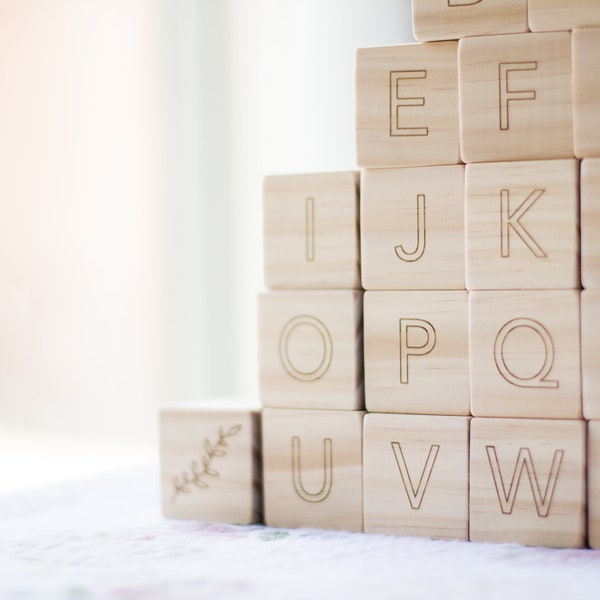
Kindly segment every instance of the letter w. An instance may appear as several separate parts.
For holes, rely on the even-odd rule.
[[[429,451],[425,464],[421,472],[421,475],[416,490],[410,475],[408,469],[400,443],[396,442],[391,442],[391,444],[398,467],[407,495],[411,508],[415,510],[419,510],[423,500],[439,449],[439,445],[431,445]]]

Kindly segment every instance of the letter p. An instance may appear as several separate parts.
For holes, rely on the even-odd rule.
[[[400,372],[400,383],[405,384],[409,383],[408,356],[424,356],[431,352],[435,346],[436,342],[436,333],[432,324],[426,320],[410,318],[406,319],[402,318],[399,321]],[[416,330],[421,330],[420,340],[414,340]],[[413,330],[413,336],[409,333]]]

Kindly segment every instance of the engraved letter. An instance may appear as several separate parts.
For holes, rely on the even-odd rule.
[[[448,7],[467,6],[474,5],[479,3],[483,0],[448,0]]]
[[[425,203],[425,195],[421,194],[417,194],[417,228],[416,245],[415,249],[410,252],[406,251],[402,245],[395,246],[394,250],[399,259],[408,262],[414,262],[420,259],[425,251],[426,243]]]
[[[316,492],[307,492],[301,480],[301,459],[300,455],[301,449],[301,442],[299,436],[292,436],[292,466],[294,490],[301,499],[309,502],[316,503],[324,501],[328,496],[331,491],[333,475],[332,466],[333,462],[332,453],[332,442],[331,438],[324,438],[323,443],[323,465],[324,471],[323,484],[320,490]]]
[[[509,257],[510,253],[510,227],[516,233],[536,257],[546,259],[547,255],[521,223],[520,220],[525,214],[542,195],[545,190],[536,189],[532,191],[522,203],[510,214],[510,197],[509,190],[503,189],[501,193],[501,257]]]
[[[403,71],[394,71],[390,72],[390,136],[427,136],[429,132],[427,127],[401,127],[401,109],[407,107],[420,107],[425,106],[425,97],[401,97],[400,87],[403,81],[419,79],[426,79],[427,75],[427,70],[405,70]]]
[[[409,355],[418,356],[422,356],[431,352],[436,344],[436,333],[432,324],[426,320],[410,318],[406,319],[400,318],[399,323],[400,366],[400,383],[405,384],[409,383],[408,362]],[[420,345],[410,344],[409,339],[409,329],[421,329],[425,334],[425,342]]]
[[[499,63],[498,67],[499,73],[499,100],[500,122],[500,130],[509,130],[510,125],[509,118],[509,103],[513,101],[524,100],[533,100],[537,97],[535,90],[514,90],[510,89],[509,74],[514,71],[530,71],[537,70],[537,61],[530,62]]]
[[[308,196],[306,199],[306,260],[309,262],[314,262],[314,198]]]

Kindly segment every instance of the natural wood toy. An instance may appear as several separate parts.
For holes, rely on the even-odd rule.
[[[598,337],[598,323],[600,323],[600,288],[583,290],[581,294],[581,337],[582,359],[582,384],[583,414],[586,419],[600,419],[600,341]]]
[[[581,163],[581,280],[584,288],[600,288],[600,159],[583,159]]]
[[[535,32],[542,31],[554,31],[571,30],[583,27],[600,27],[600,3],[596,0],[528,0],[528,16],[530,29]]]
[[[600,549],[600,420],[593,420],[588,423],[588,453],[587,457],[588,483],[587,495],[588,503],[588,542],[591,548]]]

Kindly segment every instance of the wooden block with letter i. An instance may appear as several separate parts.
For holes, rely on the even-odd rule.
[[[600,420],[593,420],[588,423],[588,460],[587,464],[588,480],[588,540],[589,546],[596,549],[600,549]]]
[[[600,159],[592,158],[581,160],[581,280],[584,288],[600,288]]]
[[[596,0],[528,0],[528,17],[530,30],[535,32],[544,31],[557,31],[570,30],[582,27],[593,27],[600,26],[600,3]]]

